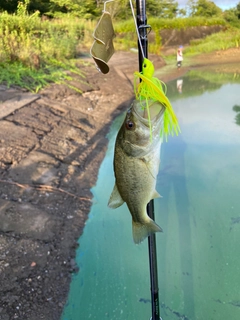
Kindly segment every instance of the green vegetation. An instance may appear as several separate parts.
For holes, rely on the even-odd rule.
[[[186,54],[195,54],[211,52],[217,50],[225,50],[231,48],[239,48],[240,44],[240,30],[232,27],[228,29],[228,30],[217,33],[209,36],[204,39],[199,40],[191,41],[190,45],[186,50]]]
[[[67,14],[84,19],[93,19],[98,17],[101,13],[104,1],[94,0],[22,0],[22,2],[27,4],[28,13],[34,13],[35,11],[39,11],[40,15],[44,15],[50,17],[58,17]],[[179,8],[177,0],[146,0],[147,7],[146,8],[148,16],[152,16],[163,19],[170,19],[178,17],[187,17],[203,16],[207,17],[222,16],[223,12],[213,1],[207,0],[188,0],[186,8]],[[106,6],[111,9],[111,14],[119,20],[131,18],[131,12],[129,2],[128,0],[117,0]],[[0,11],[6,11],[9,13],[16,13],[19,0],[8,0],[6,1],[1,1],[0,6]],[[235,20],[235,18],[239,18],[240,3],[234,8],[230,9],[231,14],[228,18]]]
[[[148,22],[151,26],[153,33],[154,31],[155,37],[154,42],[149,42],[149,52],[154,53],[159,53],[159,48],[161,47],[161,43],[160,30],[165,29],[185,29],[190,27],[203,26],[212,26],[219,25],[226,26],[227,22],[223,18],[219,17],[208,18],[204,17],[192,17],[186,18],[166,19],[150,18],[148,20]],[[115,23],[114,26],[115,31],[118,35],[114,42],[116,47],[122,50],[127,50],[132,47],[136,47],[137,36],[136,35],[134,23],[132,19],[129,20]]]
[[[33,91],[37,91],[51,82],[61,83],[71,79],[67,70],[81,74],[76,66],[76,60],[82,52],[88,51],[93,41],[92,34],[103,9],[103,2],[92,0],[24,0],[20,2],[16,0],[9,0],[0,2],[0,81],[10,85],[14,83]],[[160,29],[183,29],[195,26],[224,25],[226,31],[208,37],[202,41],[193,41],[185,51],[185,56],[232,47],[239,47],[240,41],[240,30],[236,28],[230,28],[231,25],[239,27],[240,9],[240,2],[236,7],[223,12],[213,2],[206,0],[189,0],[186,9],[179,9],[177,1],[173,0],[147,0],[147,6],[148,22],[153,29],[154,40],[149,41],[149,52],[158,53],[161,46]],[[134,23],[132,18],[128,0],[119,0],[108,4],[107,8],[112,14],[116,36],[114,43],[116,50],[129,50],[132,46],[136,48],[137,38]]]
[[[235,123],[238,125],[240,125],[240,106],[239,105],[235,105],[234,107],[233,105],[233,111],[235,111],[237,113],[235,119]]]
[[[32,91],[37,91],[50,82],[55,82],[60,83],[71,78],[66,74],[66,70],[81,74],[73,61],[79,53],[79,44],[83,43],[88,25],[85,21],[77,18],[73,19],[64,18],[52,21],[48,20],[42,21],[38,12],[29,15],[26,10],[26,5],[19,3],[16,14],[12,15],[4,12],[0,15],[0,71],[1,69],[0,81],[5,82],[9,85],[14,84],[25,87]]]
[[[153,30],[170,29],[184,29],[189,27],[198,26],[222,25],[226,25],[226,21],[222,18],[220,17],[208,18],[204,17],[200,17],[192,18],[194,17],[184,18],[166,19],[162,19],[151,17],[148,20],[148,22],[151,26]],[[129,19],[129,20],[121,22],[119,21],[114,24],[114,28],[117,33],[135,32],[135,30],[134,23],[132,19]]]
[[[196,1],[192,0],[189,0],[187,5],[188,9],[189,15],[194,17],[198,16],[202,17],[203,16],[207,17],[220,16],[222,13],[222,11],[214,2],[206,0],[200,0]]]
[[[190,45],[184,48],[184,64],[186,65],[190,62],[191,64],[191,58],[199,54],[205,53],[209,53],[215,51],[225,50],[231,48],[239,48],[240,44],[240,29],[232,27],[227,28],[229,29],[210,35],[203,39],[193,40],[190,43]],[[176,58],[175,54],[165,57],[166,63],[171,65],[175,63]]]

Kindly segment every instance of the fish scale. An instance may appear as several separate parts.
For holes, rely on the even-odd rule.
[[[151,108],[152,113],[151,126],[152,130],[150,139],[149,119],[145,118],[145,114],[141,103],[137,100],[135,100],[128,111],[125,119],[118,133],[115,144],[114,161],[115,185],[108,204],[112,209],[121,206],[125,201],[132,216],[133,241],[137,244],[141,242],[152,233],[163,231],[147,214],[146,207],[150,200],[159,196],[156,190],[156,179],[158,172],[160,160],[160,151],[161,141],[159,133],[163,124],[162,119],[164,108],[159,102],[154,103]]]

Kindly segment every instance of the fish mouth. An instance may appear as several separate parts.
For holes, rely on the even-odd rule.
[[[146,102],[145,100],[140,102],[139,100],[134,100],[132,105],[132,109],[134,113],[144,125],[149,126],[149,120],[153,123],[159,120],[159,118],[163,115],[165,108],[162,104],[157,101],[149,100]],[[147,107],[147,103],[148,105],[148,109]]]

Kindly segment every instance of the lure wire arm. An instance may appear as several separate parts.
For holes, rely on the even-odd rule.
[[[106,8],[106,4],[112,2],[114,2],[114,0],[108,0],[104,2],[104,7],[102,12],[106,12],[107,11]]]

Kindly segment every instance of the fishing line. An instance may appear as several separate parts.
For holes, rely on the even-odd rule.
[[[130,5],[133,17],[133,18],[135,25],[136,30],[138,38],[139,45],[141,50],[142,56],[144,59],[145,57],[143,47],[141,42],[141,38],[139,32],[137,23],[135,15],[133,6],[132,1],[133,0],[129,0]]]

